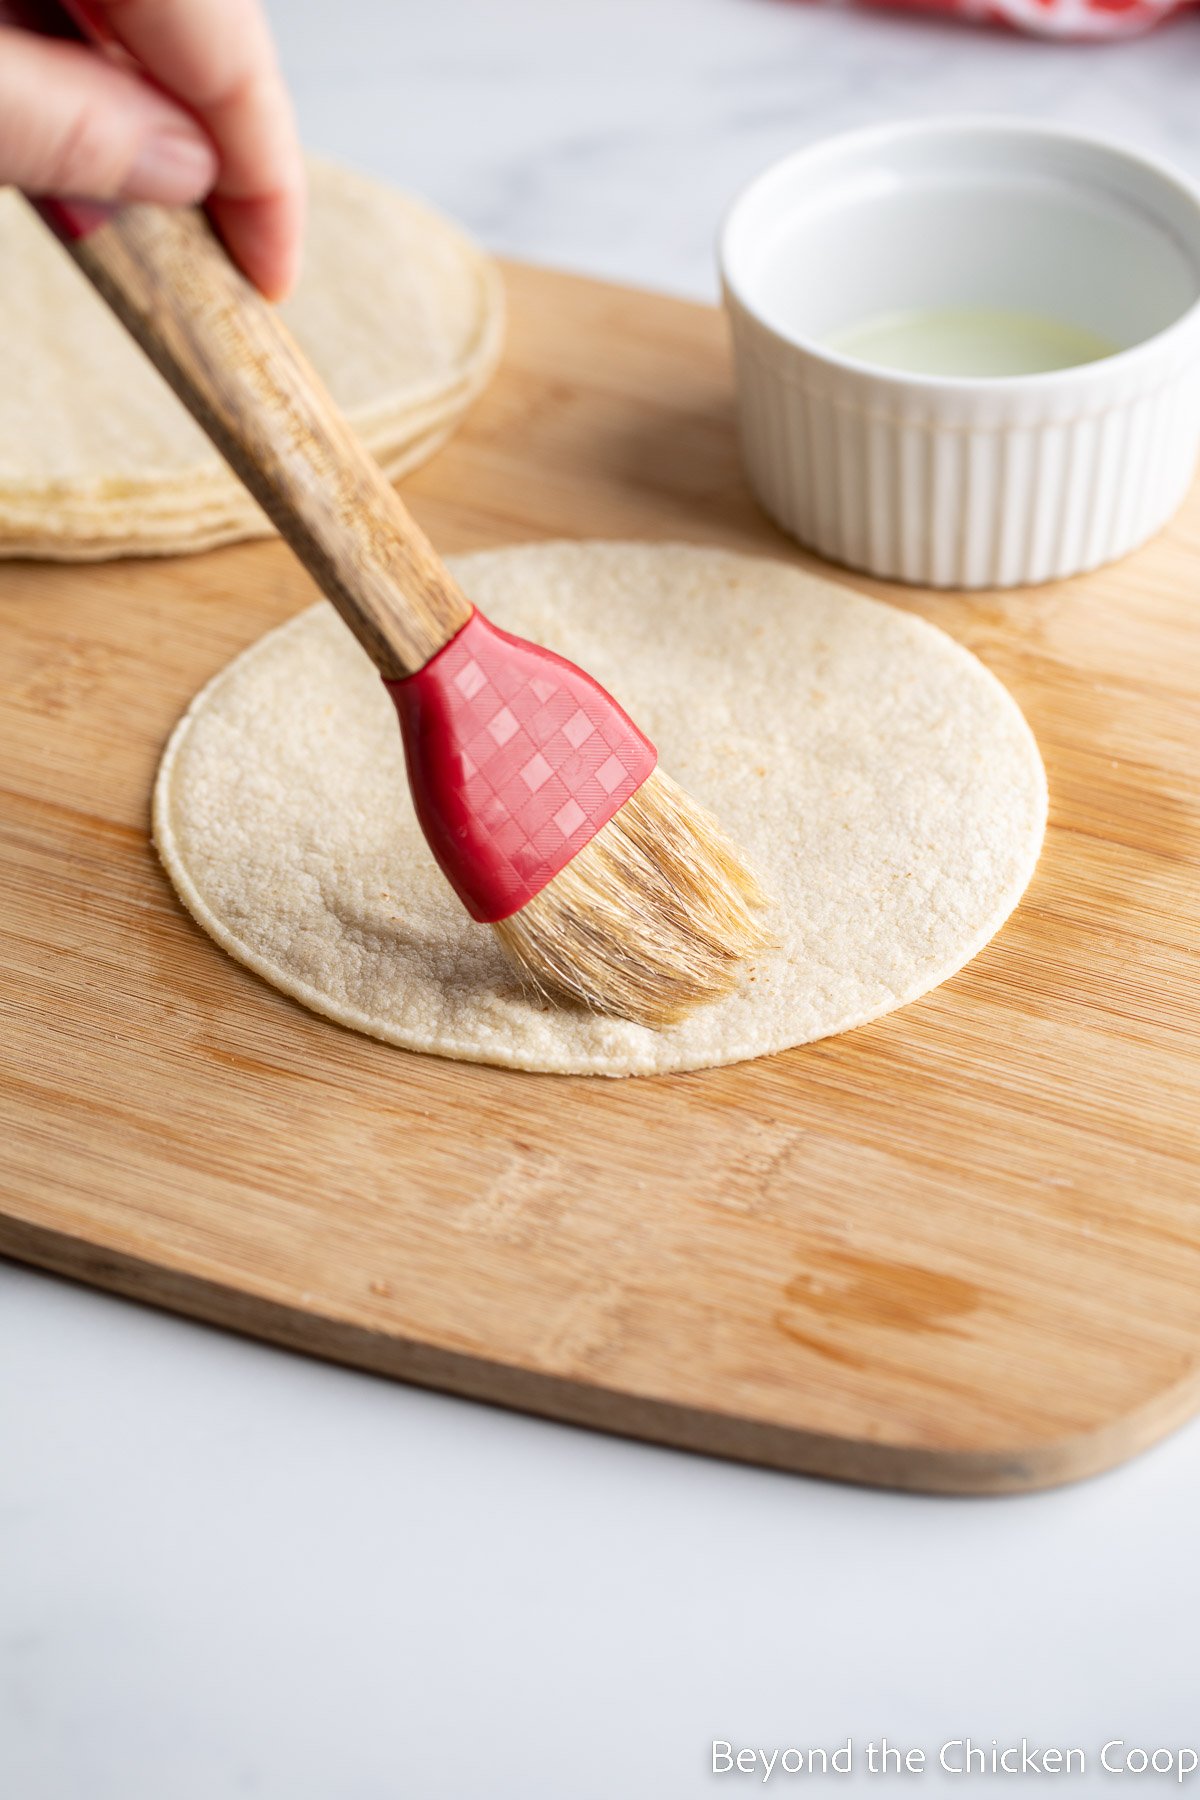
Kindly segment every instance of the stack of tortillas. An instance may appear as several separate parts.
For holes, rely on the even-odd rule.
[[[0,555],[80,559],[196,550],[270,532],[271,526],[149,363],[18,195],[3,193],[0,204]],[[499,271],[461,231],[428,208],[368,178],[329,166],[313,164],[304,274],[282,314],[366,444],[393,478],[415,465],[443,441],[494,369],[503,336],[503,295]]]

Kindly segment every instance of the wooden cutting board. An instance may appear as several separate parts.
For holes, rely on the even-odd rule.
[[[594,1426],[797,1470],[948,1492],[1010,1490],[1067,1480],[1121,1461],[1159,1437],[1200,1404],[1200,805],[1200,505],[1195,498],[1162,539],[1120,566],[1066,583],[1010,594],[929,594],[846,579],[933,619],[967,644],[1009,685],[1034,725],[1049,769],[1053,822],[1036,880],[1013,921],[967,970],[922,1001],[851,1035],[723,1071],[623,1082],[524,1075],[403,1054],[312,1016],[221,954],[177,904],[148,841],[148,799],[161,746],[192,693],[236,652],[312,599],[306,578],[274,542],[174,561],[0,568],[3,1006],[0,1058],[0,1250],[116,1291],[368,1369]],[[694,539],[807,560],[757,513],[738,472],[723,325],[710,309],[523,267],[509,267],[512,334],[502,373],[453,444],[404,487],[420,519],[447,551],[555,535]]]

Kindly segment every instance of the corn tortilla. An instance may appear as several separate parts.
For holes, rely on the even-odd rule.
[[[478,552],[454,564],[465,590],[498,624],[550,645],[592,671],[654,738],[664,767],[713,812],[749,855],[773,898],[776,943],[733,996],[661,1031],[539,1003],[523,995],[486,928],[470,922],[438,872],[412,815],[394,710],[373,669],[327,603],[311,608],[246,650],[200,694],[175,731],[161,764],[153,803],[158,852],[186,907],[222,947],[279,988],[331,1019],[407,1049],[543,1072],[618,1076],[692,1069],[764,1055],[857,1026],[908,1003],[957,971],[1000,929],[1030,879],[1042,841],[1047,805],[1043,762],[1014,699],[975,657],[927,622],[783,563],[681,545],[561,543]]]
[[[184,551],[269,533],[269,523],[148,361],[17,194],[0,192],[0,546],[0,555],[39,555],[68,559]],[[338,402],[390,476],[400,474],[439,444],[492,374],[502,343],[504,310],[501,278],[493,263],[454,225],[423,205],[360,174],[314,162],[304,271],[296,292],[280,310]]]

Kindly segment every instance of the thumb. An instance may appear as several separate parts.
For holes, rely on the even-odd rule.
[[[83,46],[45,39],[14,29],[0,28],[0,182],[10,182],[36,194],[53,194],[92,199],[125,199],[184,205],[202,199],[217,178],[217,153],[193,117],[134,73]]]

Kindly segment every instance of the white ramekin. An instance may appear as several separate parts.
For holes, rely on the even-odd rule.
[[[720,273],[731,323],[743,450],[750,481],[766,510],[791,534],[829,558],[892,579],[954,588],[1005,586],[1065,576],[1119,557],[1158,530],[1178,507],[1191,480],[1200,443],[1200,193],[1178,174],[1126,149],[1064,130],[1016,121],[944,120],[875,127],[820,143],[768,168],[737,199],[720,234]],[[822,341],[870,316],[911,309],[973,306],[1051,315],[1121,346],[1113,356],[1065,370],[1020,377],[966,379],[893,373],[835,352]]]

